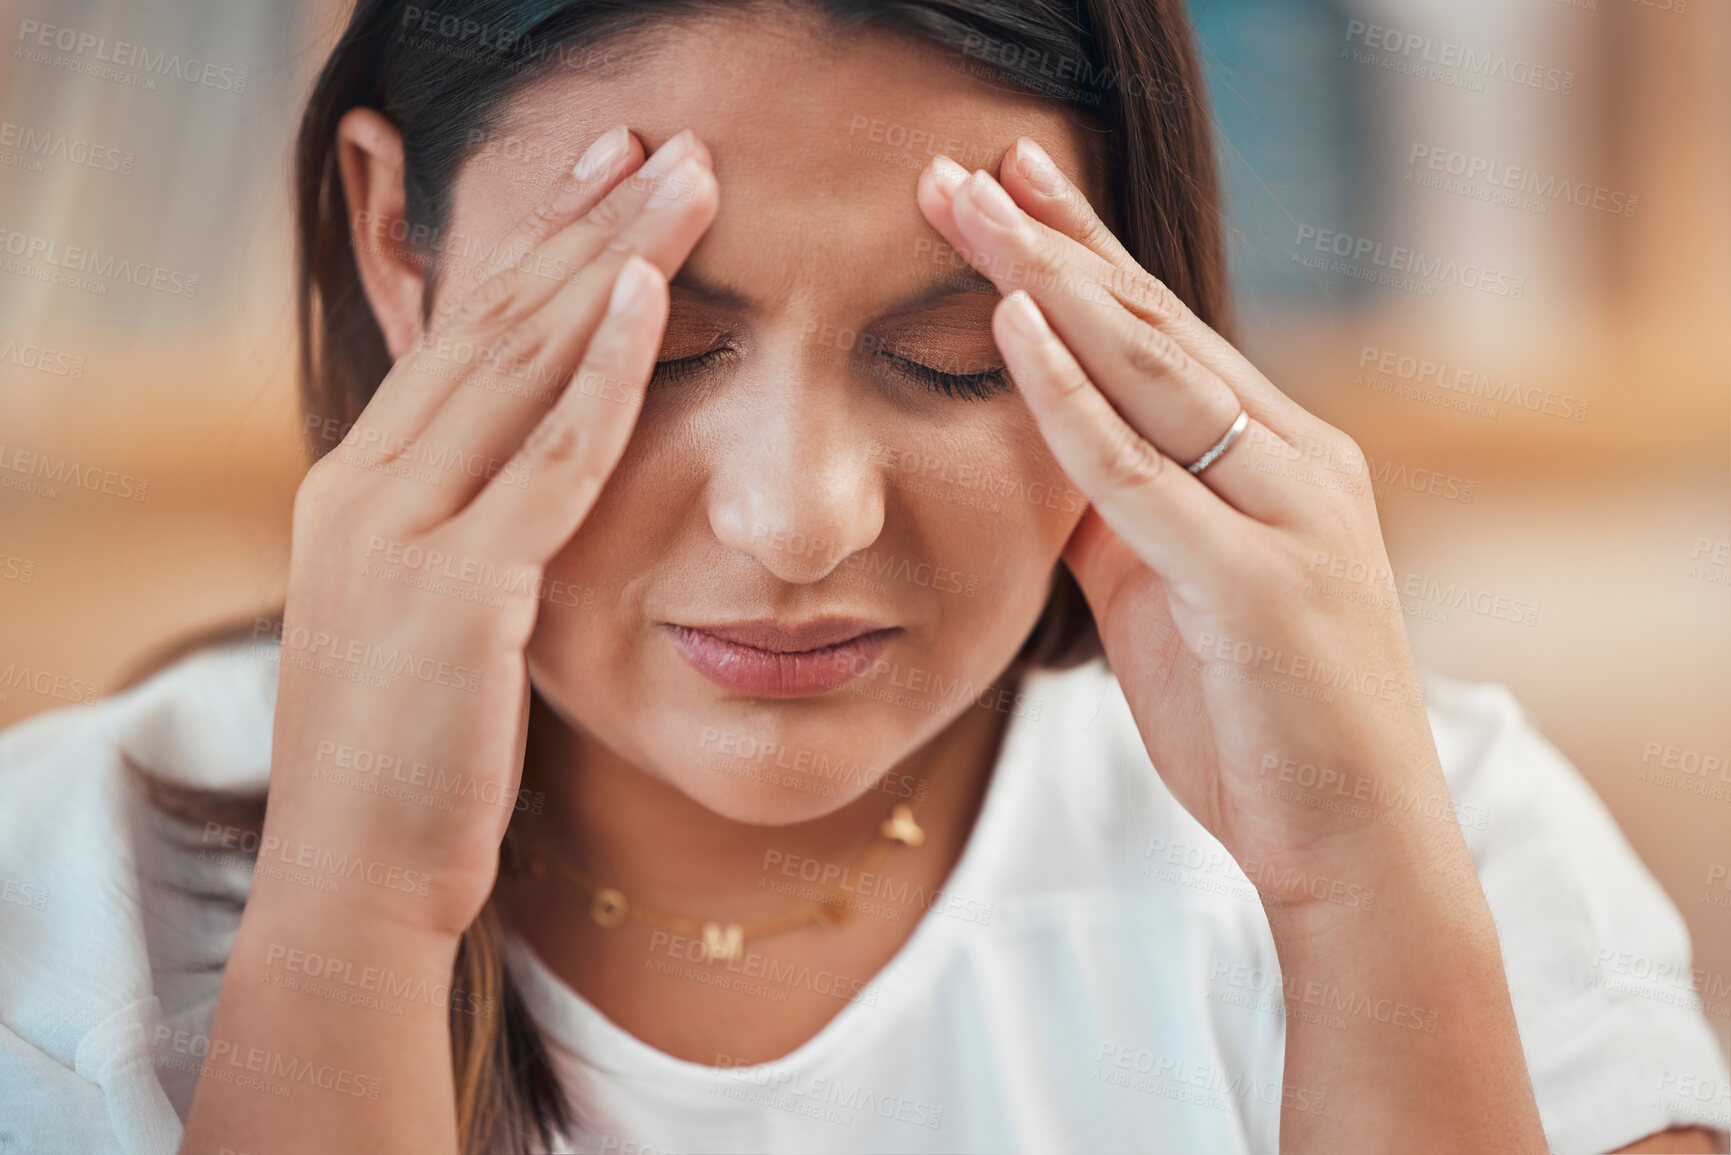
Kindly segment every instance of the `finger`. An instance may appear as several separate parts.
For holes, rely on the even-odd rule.
[[[1074,239],[1113,266],[1121,268],[1140,267],[1129,252],[1099,218],[1078,187],[1068,179],[1048,153],[1030,138],[1022,137],[1005,154],[999,164],[998,179],[1016,202],[1038,221]]]
[[[561,175],[543,198],[483,263],[441,256],[438,274],[453,286],[427,327],[428,333],[441,326],[486,280],[517,264],[528,253],[603,203],[625,176],[641,166],[644,152],[637,138],[621,125],[605,132],[593,142],[570,172]],[[404,372],[387,375],[359,418],[345,446],[365,464],[377,466],[390,459],[389,446],[413,437],[454,388],[458,374],[450,371],[454,366],[434,364],[435,374]],[[406,356],[421,359],[403,367],[428,362],[426,345]]]
[[[498,353],[489,369],[470,376],[428,424],[423,440],[432,448],[455,447],[454,459],[484,462],[489,473],[515,452],[531,429],[565,390],[607,307],[610,292],[626,259],[635,254],[653,263],[669,279],[684,262],[712,220],[718,203],[714,174],[698,156],[686,156],[667,178],[656,183],[641,214],[628,224],[618,238],[533,313],[518,320],[490,343]],[[422,509],[431,500],[436,508],[461,508],[485,478],[470,470],[446,474],[440,481],[441,497],[404,494],[404,500]]]
[[[607,308],[568,389],[538,423],[510,462],[516,474],[530,479],[522,489],[494,481],[485,486],[456,520],[482,557],[510,566],[544,567],[581,525],[623,453],[639,413],[665,327],[669,294],[664,272],[649,261],[635,255],[625,261],[610,291]]]
[[[589,173],[615,172],[609,192],[574,221],[569,220],[532,248],[523,239],[505,246],[506,252],[494,265],[495,272],[474,290],[457,297],[417,351],[417,365],[440,382],[420,391],[418,404],[396,418],[399,445],[424,441],[433,418],[466,385],[551,404],[569,371],[565,365],[541,377],[538,387],[526,387],[520,351],[514,343],[512,326],[517,319],[533,314],[604,251],[620,243],[621,231],[629,229],[648,205],[664,202],[669,189],[681,192],[688,201],[696,183],[693,167],[708,168],[711,154],[689,129],[667,140],[645,164],[635,165],[636,154],[627,152],[628,165],[602,159],[589,161]],[[604,271],[610,281],[628,247],[622,245],[611,268]],[[432,452],[450,457],[455,447],[439,445]]]
[[[580,218],[555,231],[531,251],[524,252],[493,277],[509,284],[514,309],[520,316],[533,312],[618,239],[648,205],[661,201],[671,189],[689,199],[694,181],[693,167],[710,168],[710,153],[689,128],[668,139],[642,166],[626,174]],[[451,324],[461,325],[466,313],[484,316],[493,312],[484,294],[473,294],[457,302]]]
[[[1147,564],[1176,586],[1224,579],[1252,520],[1217,499],[1205,486],[1137,433],[1096,387],[1026,291],[1015,290],[994,311],[993,332],[1012,375],[1061,467],[1088,499],[1103,520]]]
[[[1022,137],[1007,152],[999,165],[999,181],[1014,201],[1037,221],[1083,246],[1103,262],[1090,270],[1130,312],[1161,329],[1196,360],[1220,376],[1233,389],[1253,415],[1278,432],[1303,424],[1304,410],[1275,387],[1247,358],[1203,321],[1159,279],[1146,272],[1099,217],[1081,189],[1067,177],[1046,151],[1030,138]]]
[[[1198,461],[1228,433],[1242,409],[1240,399],[1217,374],[1193,358],[1164,332],[1130,312],[1093,277],[1103,262],[1076,242],[1029,218],[987,173],[977,172],[954,193],[951,206],[954,225],[975,251],[974,264],[1006,293],[1023,284],[1094,383],[1135,431],[1166,456],[1186,466]],[[1261,520],[1283,520],[1298,502],[1298,495],[1259,459],[1262,452],[1279,446],[1279,439],[1252,415],[1251,427],[1203,475],[1208,486],[1236,508]]]

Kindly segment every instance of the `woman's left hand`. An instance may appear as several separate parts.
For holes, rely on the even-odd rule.
[[[1382,1008],[1390,1017],[1355,1020],[1343,1032],[1316,1013],[1286,1016],[1283,1087],[1313,1092],[1282,1103],[1281,1149],[1384,1150],[1419,1141],[1429,1149],[1545,1151],[1490,909],[1450,804],[1376,514],[1366,462],[1352,439],[1298,407],[1128,254],[1044,153],[1024,137],[1002,160],[999,181],[939,158],[920,176],[918,198],[928,221],[1006,295],[993,316],[994,339],[1059,464],[1092,504],[1065,549],[1154,766],[1178,800],[1224,845],[1263,896],[1286,990],[1321,991],[1344,1006]],[[1219,442],[1243,409],[1250,421],[1237,440],[1199,474],[1187,469]]]
[[[926,217],[968,261],[1007,294],[994,313],[994,338],[1058,462],[1091,504],[1064,554],[1093,610],[1111,666],[1122,684],[1153,763],[1176,797],[1233,855],[1271,905],[1331,899],[1375,889],[1371,868],[1395,856],[1463,855],[1378,523],[1366,461],[1351,439],[1294,403],[1129,255],[1043,151],[1024,137],[1003,159],[999,181],[939,157],[920,177],[918,196]],[[1224,436],[1243,407],[1250,421],[1236,441],[1199,475],[1186,469]]]

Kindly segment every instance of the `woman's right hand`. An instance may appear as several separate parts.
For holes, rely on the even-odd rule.
[[[249,910],[259,901],[291,910],[304,903],[454,941],[479,913],[494,884],[500,843],[518,797],[529,695],[525,655],[545,585],[543,570],[584,520],[628,443],[668,317],[667,282],[709,226],[718,203],[708,150],[687,130],[645,162],[638,140],[620,127],[598,140],[585,161],[613,146],[611,161],[562,176],[540,205],[467,282],[394,366],[341,444],[312,467],[296,496],[267,815]]]

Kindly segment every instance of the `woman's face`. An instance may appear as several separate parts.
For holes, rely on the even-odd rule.
[[[1072,178],[1084,173],[1080,132],[1058,108],[975,81],[953,57],[898,35],[857,29],[834,37],[819,27],[735,16],[667,24],[632,42],[629,55],[592,54],[587,72],[561,72],[525,91],[458,178],[450,229],[467,237],[501,236],[533,206],[560,163],[511,162],[513,156],[572,159],[610,125],[627,123],[652,149],[687,126],[710,148],[720,189],[720,212],[675,283],[659,369],[627,452],[588,520],[547,572],[550,590],[528,653],[533,680],[546,701],[581,733],[726,817],[756,823],[800,822],[832,812],[874,788],[900,798],[908,785],[897,766],[968,708],[1021,712],[1027,707],[996,681],[1039,617],[1061,549],[1084,510],[1004,372],[988,326],[999,294],[938,238],[915,204],[916,177],[935,151],[989,171],[1020,134],[1039,140]]]

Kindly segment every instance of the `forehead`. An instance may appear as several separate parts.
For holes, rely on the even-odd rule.
[[[728,283],[779,283],[786,289],[845,269],[856,284],[864,273],[905,289],[909,281],[951,265],[933,259],[940,241],[914,201],[918,174],[940,152],[968,167],[995,172],[1003,154],[1021,134],[1039,141],[1073,178],[1085,173],[1082,130],[1070,113],[1051,102],[983,82],[963,70],[964,58],[909,36],[863,24],[835,30],[812,15],[789,12],[680,17],[631,35],[613,49],[572,56],[581,68],[557,69],[514,99],[484,150],[509,155],[500,145],[515,143],[520,155],[559,158],[528,185],[545,184],[605,128],[624,122],[653,150],[683,128],[691,127],[711,150],[720,190],[718,217],[692,257],[691,265]],[[536,187],[505,188],[507,165],[472,165],[463,182],[487,185],[486,201],[510,200],[521,215],[534,206]]]

